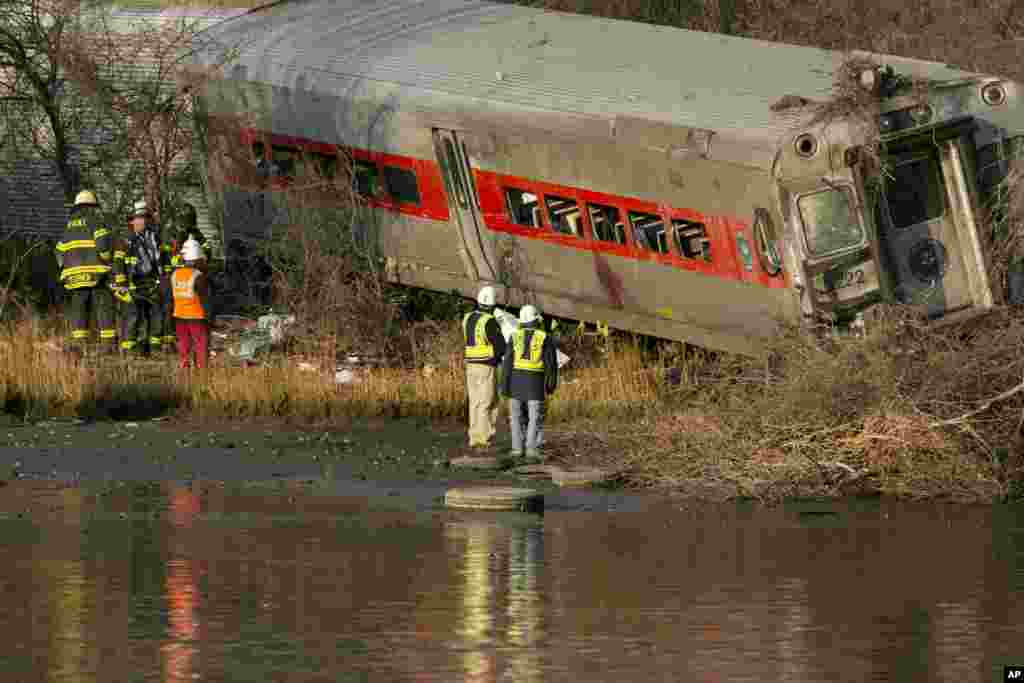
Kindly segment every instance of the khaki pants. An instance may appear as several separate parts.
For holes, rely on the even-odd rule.
[[[495,434],[499,413],[499,404],[496,387],[497,368],[479,363],[466,363],[467,390],[469,402],[469,446],[489,446]]]

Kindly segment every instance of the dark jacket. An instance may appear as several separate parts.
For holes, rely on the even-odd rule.
[[[127,240],[125,255],[125,268],[128,284],[131,289],[149,289],[156,286],[161,275],[169,264],[168,259],[162,247],[158,232],[148,226],[139,234],[131,233]]]
[[[112,266],[113,247],[111,230],[102,223],[96,208],[79,206],[74,208],[62,238],[56,247],[58,261],[61,266],[60,280],[66,289],[75,289],[95,286],[106,282]]]
[[[558,382],[557,347],[555,337],[547,332],[541,348],[541,360],[543,364],[543,371],[525,371],[514,368],[516,351],[517,335],[513,334],[507,347],[503,358],[501,380],[501,392],[504,396],[517,399],[521,401],[538,400],[543,401],[556,390]],[[524,331],[523,346],[529,349],[534,331],[541,331],[539,323],[520,324],[520,329]]]
[[[493,356],[487,359],[476,359],[466,358],[467,363],[485,364],[494,367],[498,366],[506,351],[506,342],[496,319],[492,317],[485,325],[484,331],[491,347],[494,351]],[[466,316],[463,321],[463,332],[466,348],[476,345],[475,332],[476,326],[480,316],[485,314],[493,316],[492,309],[477,309]]]

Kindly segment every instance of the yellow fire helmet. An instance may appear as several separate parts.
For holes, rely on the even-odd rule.
[[[78,192],[75,198],[74,203],[75,206],[84,205],[91,205],[95,206],[98,205],[98,201],[94,192],[90,190],[83,190]]]

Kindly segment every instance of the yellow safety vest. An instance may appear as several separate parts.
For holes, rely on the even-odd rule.
[[[465,353],[465,359],[471,361],[485,361],[494,359],[495,351],[486,333],[486,324],[495,318],[489,313],[480,313],[474,327],[473,340],[473,345],[469,345],[469,333],[468,326],[471,316],[479,312],[473,311],[465,315],[463,322],[463,331],[466,342]]]
[[[538,329],[529,330],[523,329],[516,329],[512,335],[512,342],[514,355],[513,369],[531,372],[543,372],[545,369],[542,351],[546,335],[545,331]],[[532,337],[529,347],[525,348],[525,337],[528,332],[532,332]]]

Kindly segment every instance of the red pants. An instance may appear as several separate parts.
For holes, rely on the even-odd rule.
[[[199,368],[206,368],[209,351],[209,327],[206,320],[190,320],[175,318],[176,327],[177,343],[181,368],[190,367],[190,355],[194,349],[195,355],[195,366]]]

